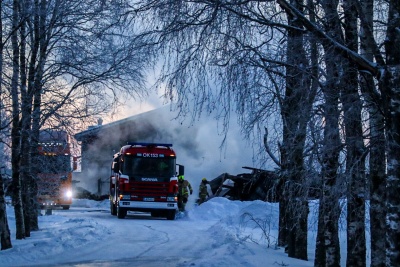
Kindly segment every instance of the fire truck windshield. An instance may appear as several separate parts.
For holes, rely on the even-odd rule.
[[[122,173],[130,176],[153,177],[172,177],[175,173],[175,158],[151,158],[137,157],[125,155],[122,166]]]
[[[71,171],[71,159],[69,155],[39,155],[38,160],[39,172],[42,173],[53,173],[53,174],[69,172]]]

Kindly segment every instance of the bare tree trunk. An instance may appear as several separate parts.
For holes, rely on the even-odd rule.
[[[338,232],[338,224],[340,215],[339,200],[340,196],[337,188],[337,184],[339,161],[339,155],[341,148],[339,130],[339,110],[338,103],[340,95],[340,91],[338,83],[341,66],[341,58],[329,44],[324,44],[326,69],[326,84],[322,88],[325,100],[324,109],[325,128],[324,129],[324,142],[322,150],[322,176],[323,180],[322,189],[322,194],[320,200],[318,229],[316,251],[315,266],[340,266],[340,248]],[[335,36],[341,41],[340,20],[336,9],[338,4],[331,1],[323,1],[322,3],[326,16],[326,30],[329,31],[329,35]]]
[[[46,49],[41,47],[42,40],[46,40],[45,26],[44,25],[46,13],[43,9],[47,8],[44,1],[35,0],[31,9],[34,11],[33,24],[33,31],[30,32],[32,42],[31,47],[31,52],[28,70],[28,92],[30,97],[31,109],[30,141],[29,152],[28,150],[31,166],[29,176],[29,187],[30,189],[28,202],[31,208],[31,212],[29,215],[31,229],[35,231],[39,229],[38,218],[39,203],[37,201],[37,175],[38,171],[37,168],[38,146],[40,123],[40,109],[41,101],[37,102],[37,98],[41,99],[41,90],[42,88],[40,82],[42,78],[44,60],[42,56],[39,55],[39,50],[43,48],[43,53],[45,54]]]
[[[24,210],[25,232],[25,237],[30,237],[31,228],[30,217],[31,219],[30,213],[32,213],[32,208],[29,201],[31,193],[30,186],[30,174],[31,164],[29,151],[30,147],[30,133],[31,121],[32,99],[30,92],[27,89],[26,57],[26,26],[25,19],[28,15],[26,13],[27,7],[27,3],[21,3],[20,8],[19,7],[22,20],[19,33],[20,33],[20,80],[21,102],[21,159],[20,174],[22,186],[22,197]]]
[[[340,214],[339,200],[340,196],[337,184],[339,161],[339,154],[341,149],[339,129],[339,110],[338,106],[339,94],[339,89],[336,83],[338,73],[337,68],[338,57],[328,48],[326,48],[325,60],[326,64],[327,80],[326,84],[323,89],[325,99],[324,110],[325,127],[324,128],[324,140],[322,150],[322,169],[321,169],[323,181],[322,186],[322,193],[320,199],[318,226],[316,249],[316,255],[314,264],[316,267],[325,266],[331,266],[333,267],[340,266],[340,247],[338,231],[338,225]]]
[[[370,225],[371,239],[370,243],[371,247],[371,267],[382,267],[386,266],[386,251],[385,247],[386,233],[386,190],[386,162],[385,147],[384,118],[380,108],[370,99],[368,109],[370,116],[370,151],[369,166],[370,188]],[[365,77],[365,81],[366,86],[374,86],[373,79],[372,77]]]
[[[321,172],[323,180],[322,189],[320,200],[318,222],[318,227],[316,247],[316,254],[314,266],[318,267],[327,266],[340,266],[340,246],[338,232],[338,225],[340,214],[339,197],[340,197],[337,183],[338,163],[340,148],[340,139],[338,125],[339,112],[338,107],[338,99],[339,97],[338,90],[332,83],[324,88],[325,95],[324,114],[325,114],[324,141],[322,151],[322,167]]]
[[[399,197],[400,187],[400,155],[399,151],[400,147],[400,105],[400,65],[399,65],[388,68],[387,78],[388,100],[386,101],[388,109],[387,112],[387,144],[388,150],[387,154],[388,160],[387,173],[388,177],[386,190],[387,194],[387,212],[386,257],[386,264],[389,266],[400,266],[400,245],[398,241],[400,238],[400,201]]]
[[[5,250],[11,248],[12,248],[12,246],[10,232],[8,224],[7,216],[5,199],[3,179],[1,172],[0,174],[0,230],[1,246],[1,250]]]
[[[16,224],[16,239],[25,239],[25,227],[21,191],[20,168],[20,121],[19,117],[20,113],[18,93],[19,64],[19,51],[17,30],[19,26],[19,0],[13,0],[13,13],[12,17],[13,25],[13,32],[11,38],[13,53],[13,69],[11,85],[12,105],[12,128],[11,132],[12,152],[11,160],[12,164],[12,184],[13,194],[12,198],[14,207]]]
[[[366,266],[366,251],[365,228],[365,185],[364,168],[363,145],[361,123],[361,108],[357,100],[350,95],[348,99],[343,101],[346,133],[346,150],[347,154],[346,161],[346,177],[348,181],[347,200],[347,266]],[[354,71],[352,75],[357,75]]]
[[[38,47],[37,60],[37,64],[34,72],[31,78],[33,78],[31,81],[33,85],[33,100],[32,133],[32,149],[31,153],[35,162],[37,162],[37,158],[39,155],[37,148],[38,148],[39,137],[41,124],[41,119],[42,93],[43,86],[42,82],[47,55],[48,48],[51,36],[54,29],[52,25],[46,28],[46,12],[47,8],[46,6],[47,0],[41,0],[37,7],[40,15],[37,18],[37,23],[35,23],[35,28],[37,25],[37,30],[35,34],[35,42]],[[37,165],[32,170],[33,177],[37,177],[39,171]],[[54,17],[59,16],[59,11],[58,7],[55,7],[52,14]],[[35,180],[32,186],[36,197],[37,191],[37,185]],[[35,198],[35,203],[37,205]]]
[[[282,105],[283,135],[283,144],[281,148],[282,162],[282,169],[284,189],[282,195],[284,199],[283,204],[280,210],[284,212],[283,216],[286,224],[286,230],[287,238],[280,238],[287,241],[288,256],[291,257],[307,260],[307,221],[309,209],[308,208],[308,188],[305,188],[305,176],[304,157],[303,155],[305,143],[307,126],[310,117],[312,104],[315,96],[315,92],[311,86],[311,75],[308,71],[309,59],[304,49],[304,41],[303,33],[299,30],[294,30],[294,28],[302,28],[301,24],[288,13],[288,24],[294,27],[288,31],[287,59],[288,65],[286,68],[286,85],[285,98]],[[302,0],[294,0],[290,3],[302,10],[304,4]]]
[[[358,266],[362,267],[366,266],[365,216],[365,160],[363,155],[365,151],[363,140],[362,121],[361,117],[362,105],[358,91],[358,79],[356,79],[358,72],[356,64],[343,59],[343,75],[340,80],[341,88],[341,100],[343,107],[345,136],[346,158],[346,177],[348,182],[347,197],[347,266]],[[348,48],[356,52],[358,51],[358,40],[357,17],[353,15],[357,13],[357,9],[353,0],[343,0],[344,18],[344,27],[345,43]]]
[[[3,177],[0,171],[0,234],[1,250],[5,250],[11,248],[12,248],[11,238],[8,223],[6,207],[5,198],[4,186]],[[2,41],[0,43],[0,101],[1,101],[2,86],[3,82],[2,78],[3,70],[3,49],[4,47]],[[3,28],[2,17],[0,14],[0,40],[3,40]],[[0,151],[0,162],[4,162],[3,155],[3,151]],[[0,108],[1,110],[3,108],[3,104],[4,103],[0,102]],[[2,112],[0,111],[0,121],[3,120],[2,116]],[[2,10],[2,2],[0,2],[0,10]]]
[[[387,257],[386,264],[389,266],[400,266],[400,199],[399,195],[400,189],[400,97],[400,31],[400,3],[396,0],[391,0],[389,9],[387,33],[385,45],[387,69],[386,75],[383,78],[385,87],[381,90],[384,94],[385,112],[386,118],[387,144],[387,176],[388,174],[386,193],[387,191],[387,238],[386,243]]]
[[[388,160],[387,172],[388,177],[386,190],[387,194],[387,227],[386,253],[387,257],[386,262],[389,266],[400,266],[400,215],[400,200],[399,196],[400,188],[400,155],[399,151],[400,147],[400,96],[400,63],[399,65],[391,67],[391,76],[389,80],[390,88],[389,92],[390,106],[391,113],[387,123],[387,144],[388,150],[387,154]]]
[[[40,64],[45,60],[42,58],[39,62],[35,79],[34,88],[33,112],[32,117],[31,147],[31,158],[33,165],[31,171],[32,177],[36,178],[39,171],[38,168],[37,159],[39,155],[38,150],[40,129],[40,125],[41,119],[40,114],[42,101],[41,96],[41,87],[40,82],[42,78],[43,74],[43,69],[44,65]],[[36,181],[32,179],[31,184],[32,196],[30,200],[34,210],[37,211],[38,209],[39,203],[37,203],[36,197],[38,189]],[[32,223],[38,227],[37,212],[34,214],[32,214]]]
[[[385,247],[386,233],[386,199],[385,195],[386,185],[386,172],[385,137],[385,127],[382,102],[381,95],[371,93],[376,91],[373,78],[369,73],[362,73],[360,77],[360,83],[362,92],[365,99],[369,116],[369,135],[370,140],[369,145],[370,152],[369,161],[370,211],[370,226],[371,238],[370,242],[371,250],[371,267],[382,267],[386,266],[386,251]],[[362,13],[365,19],[360,30],[360,36],[361,42],[360,47],[362,55],[371,62],[373,61],[373,49],[366,36],[369,32],[368,28],[373,29],[373,6],[374,0],[366,0],[361,2]]]

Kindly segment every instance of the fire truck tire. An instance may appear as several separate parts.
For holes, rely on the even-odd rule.
[[[117,215],[116,205],[111,201],[110,202],[110,207],[111,215],[115,216],[116,215]]]
[[[64,205],[62,206],[63,210],[69,210],[70,209],[70,205]]]
[[[118,206],[117,209],[117,216],[120,220],[121,219],[125,218],[127,214],[127,210]]]
[[[175,220],[176,212],[176,210],[168,210],[167,213],[167,217],[166,215],[167,220]]]

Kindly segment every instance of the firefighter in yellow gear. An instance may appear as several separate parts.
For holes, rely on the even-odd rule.
[[[202,182],[200,183],[199,190],[199,198],[198,203],[199,205],[205,202],[209,195],[208,193],[207,186],[208,182],[206,178],[202,178]]]
[[[190,194],[190,196],[193,192],[193,190],[191,184],[190,185],[189,181],[185,180],[183,175],[179,175],[178,178],[178,205],[179,211],[185,211],[185,207],[187,202],[188,202],[189,192]]]

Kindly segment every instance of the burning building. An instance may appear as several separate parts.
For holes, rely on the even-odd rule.
[[[252,148],[248,146],[241,136],[238,127],[231,127],[227,136],[226,146],[222,152],[221,147],[221,141],[224,137],[219,134],[218,122],[208,117],[201,118],[194,122],[184,118],[176,119],[177,114],[170,111],[169,105],[167,106],[106,124],[100,121],[98,125],[76,134],[75,138],[81,146],[81,159],[80,172],[74,172],[73,180],[77,182],[76,186],[83,188],[91,193],[99,196],[108,194],[108,179],[110,175],[111,162],[114,154],[118,152],[120,147],[128,142],[144,142],[171,143],[178,154],[177,163],[185,165],[185,178],[191,182],[195,189],[203,177],[215,177],[221,173],[226,172],[234,173],[240,171],[243,165],[252,165]]]

